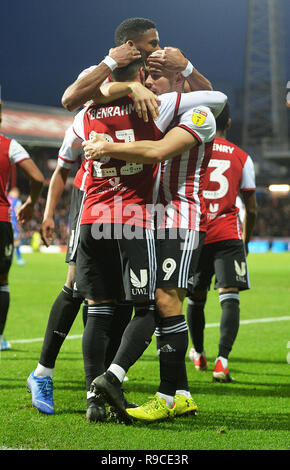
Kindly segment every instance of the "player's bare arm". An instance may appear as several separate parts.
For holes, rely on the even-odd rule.
[[[188,85],[189,91],[206,90],[213,90],[212,86],[209,80],[205,77],[194,67],[191,64],[178,48],[170,47],[165,47],[164,49],[156,51],[149,56],[147,60],[148,65],[151,71],[157,73],[161,73],[165,71],[174,72],[182,72],[186,74],[186,81]]]
[[[88,141],[84,141],[83,144],[86,158],[94,160],[105,156],[130,162],[149,164],[159,163],[163,161],[171,159],[197,145],[197,140],[189,133],[183,129],[177,127],[170,130],[160,141],[144,140],[127,143],[112,143],[108,142],[101,136],[95,133],[92,134],[93,139]]]
[[[49,246],[52,242],[55,225],[53,216],[57,205],[63,192],[67,179],[69,172],[69,170],[58,165],[57,166],[53,174],[49,185],[46,203],[43,219],[40,231],[42,239],[46,246]]]
[[[73,82],[65,91],[62,97],[62,105],[69,111],[73,111],[87,102],[95,95],[99,87],[110,74],[112,70],[103,60],[94,70]],[[118,67],[123,67],[135,60],[141,57],[140,52],[133,46],[127,43],[109,50],[109,57],[114,61],[115,61]]]
[[[159,110],[158,105],[160,101],[156,95],[151,91],[138,82],[109,82],[101,86],[96,94],[93,98],[94,103],[99,104],[104,104],[113,101],[130,94],[134,102],[137,114],[141,118],[146,122],[148,122],[148,110],[155,121],[159,117]]]
[[[246,254],[248,254],[248,244],[250,240],[255,224],[257,216],[257,207],[256,194],[254,190],[252,191],[241,191],[242,197],[245,207],[245,215],[243,225],[243,238],[246,250]]]
[[[26,222],[30,220],[34,212],[34,207],[38,199],[42,189],[44,180],[44,177],[34,162],[30,159],[26,159],[19,163],[19,166],[24,174],[27,176],[30,181],[30,193],[27,199],[18,211],[17,218],[20,223]]]

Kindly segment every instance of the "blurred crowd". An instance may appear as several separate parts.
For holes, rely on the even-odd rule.
[[[267,193],[261,193],[257,192],[258,211],[258,215],[255,227],[253,233],[253,237],[270,238],[278,237],[285,238],[290,237],[290,196],[285,196],[275,197]]]
[[[68,226],[68,220],[70,204],[70,200],[71,190],[65,190],[60,200],[56,209],[54,218],[55,226],[55,234],[54,239],[52,244],[57,245],[67,245],[69,227]],[[21,232],[21,245],[30,245],[33,233],[40,231],[40,228],[43,217],[46,200],[44,197],[41,197],[36,205],[35,212],[34,216],[31,221],[23,225]]]

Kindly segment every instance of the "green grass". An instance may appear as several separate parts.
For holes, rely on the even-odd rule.
[[[11,305],[4,337],[12,341],[12,351],[2,352],[0,364],[0,448],[66,450],[138,450],[285,450],[290,448],[289,431],[290,366],[287,362],[288,344],[290,340],[289,321],[279,321],[267,323],[241,324],[238,336],[230,357],[230,372],[237,381],[233,384],[218,384],[212,382],[212,372],[219,339],[219,328],[209,326],[205,332],[205,346],[209,363],[209,372],[196,372],[191,363],[187,360],[190,389],[199,407],[199,415],[176,419],[172,422],[156,423],[149,425],[138,423],[131,426],[114,423],[87,423],[85,419],[85,407],[86,403],[83,366],[81,350],[81,339],[66,340],[57,361],[54,382],[54,396],[56,413],[53,417],[40,414],[31,404],[31,395],[26,392],[26,379],[38,362],[42,341],[26,343],[13,343],[13,340],[39,338],[43,337],[50,308],[66,277],[66,268],[63,255],[37,253],[24,256],[28,263],[23,268],[13,264],[10,275]],[[249,255],[249,265],[252,290],[241,293],[241,320],[289,316],[289,300],[290,254],[268,254]],[[152,343],[141,359],[131,369],[128,374],[130,380],[125,386],[127,398],[138,403],[143,403],[156,392],[159,381],[159,371],[154,338]],[[217,292],[210,291],[206,308],[206,319],[208,325],[219,321],[220,313]],[[82,335],[82,320],[79,314],[69,335]]]

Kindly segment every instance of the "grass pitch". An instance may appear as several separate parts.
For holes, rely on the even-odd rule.
[[[31,395],[26,392],[26,379],[37,364],[50,308],[64,283],[66,275],[66,266],[63,255],[36,253],[24,256],[28,264],[20,268],[14,263],[10,273],[11,304],[4,336],[12,343],[12,350],[1,353],[0,368],[0,448],[63,450],[173,450],[286,450],[290,448],[289,432],[290,390],[290,353],[289,302],[290,254],[250,254],[248,258],[252,290],[241,293],[241,323],[238,336],[229,360],[230,372],[237,382],[231,384],[212,383],[212,372],[218,347],[220,310],[217,292],[210,291],[206,308],[205,347],[209,363],[209,371],[197,373],[187,358],[187,365],[190,389],[199,407],[199,415],[178,418],[171,422],[148,424],[138,423],[128,426],[115,423],[88,423],[85,418],[86,400],[83,365],[81,349],[82,319],[79,314],[57,360],[54,381],[54,397],[56,414],[52,416],[41,415],[31,404]],[[159,382],[159,370],[154,337],[151,345],[140,360],[131,369],[128,374],[130,380],[124,385],[127,399],[142,404],[156,392]]]

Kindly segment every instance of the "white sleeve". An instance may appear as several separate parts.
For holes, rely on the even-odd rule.
[[[155,122],[156,126],[160,129],[161,132],[165,132],[168,127],[172,121],[175,115],[177,116],[178,107],[180,98],[180,93],[174,92],[166,93],[158,96],[160,101],[159,108],[159,116]]]
[[[211,111],[215,118],[221,113],[227,101],[227,96],[223,93],[218,91],[214,91],[202,90],[203,91],[198,91],[186,93],[182,93],[180,102],[178,114],[182,114],[190,108],[198,106],[207,106]]]
[[[191,133],[197,140],[200,145],[204,143],[212,141],[214,139],[216,131],[216,122],[214,117],[210,109],[204,106],[200,106],[192,108],[181,116],[178,126],[179,127]]]
[[[242,223],[243,223],[245,215],[245,208],[242,200],[240,196],[237,196],[235,204],[236,206],[239,210],[239,217]]]
[[[24,160],[30,158],[30,156],[27,151],[23,148],[21,144],[20,144],[14,139],[12,139],[10,144],[9,151],[9,159],[11,163],[11,164],[15,164],[19,163]]]
[[[240,185],[240,189],[243,190],[255,190],[256,188],[255,177],[255,173],[253,161],[249,155],[248,156],[245,163],[245,164],[243,168],[241,184]]]
[[[74,121],[72,126],[73,130],[77,137],[79,137],[82,141],[85,140],[84,129],[84,115],[88,108],[88,106],[84,108],[75,116]]]
[[[73,130],[73,126],[70,126],[67,130],[61,147],[60,147],[58,155],[58,165],[62,167],[67,169],[71,169],[73,164],[77,161],[78,157],[83,153],[82,145],[82,140],[77,136]]]

